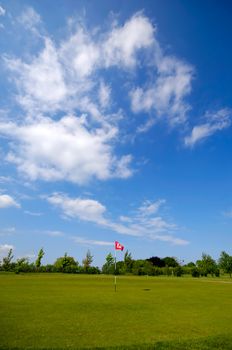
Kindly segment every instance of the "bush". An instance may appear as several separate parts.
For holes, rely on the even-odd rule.
[[[177,266],[179,267],[175,267],[173,270],[174,276],[179,277],[181,277],[183,274],[183,268],[182,270],[181,266]]]
[[[163,272],[161,268],[154,266],[153,267],[151,270],[151,274],[152,276],[156,276],[163,275]]]
[[[169,276],[171,276],[173,273],[173,269],[169,267],[164,267],[166,268],[162,268],[163,274]]]
[[[200,277],[200,272],[198,268],[194,267],[194,269],[193,267],[191,273],[192,277]]]

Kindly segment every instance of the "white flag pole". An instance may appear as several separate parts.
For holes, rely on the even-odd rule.
[[[114,283],[115,291],[116,293],[116,246],[115,249],[115,277],[114,275],[115,279],[114,277]]]

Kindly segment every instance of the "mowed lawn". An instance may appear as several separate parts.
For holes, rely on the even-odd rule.
[[[98,276],[55,274],[9,274],[0,274],[0,348],[37,349],[76,349],[84,347],[103,347],[107,348],[115,346],[126,348],[132,344],[136,348],[153,348],[151,344],[159,344],[153,349],[177,349],[179,343],[190,344],[195,344],[191,349],[215,348],[200,344],[206,344],[208,339],[214,343],[219,339],[220,345],[214,345],[218,349],[232,349],[232,317],[232,284],[230,280],[221,278],[216,279],[208,278],[203,279],[164,277],[132,277],[118,276],[118,292],[114,293],[113,276]],[[188,349],[187,345],[183,345],[183,349]]]

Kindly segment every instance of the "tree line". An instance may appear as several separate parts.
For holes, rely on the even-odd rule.
[[[218,261],[214,260],[210,255],[203,253],[201,259],[196,261],[185,264],[174,257],[168,257],[162,258],[155,256],[145,259],[133,259],[131,254],[127,250],[124,255],[124,259],[115,263],[115,259],[111,252],[106,256],[104,265],[100,268],[92,265],[93,261],[93,256],[89,250],[87,252],[81,264],[71,256],[66,253],[61,257],[57,258],[53,264],[42,265],[42,260],[45,254],[45,253],[42,247],[38,253],[35,262],[30,263],[28,258],[25,257],[14,260],[13,252],[11,248],[8,253],[0,262],[0,271],[5,271],[19,273],[24,272],[60,272],[65,273],[110,274],[125,275],[127,274],[157,276],[164,275],[171,276],[171,275],[180,277],[185,274],[191,275],[194,277],[208,276],[209,275],[219,277],[221,273],[226,273],[232,276],[232,256],[222,250]]]

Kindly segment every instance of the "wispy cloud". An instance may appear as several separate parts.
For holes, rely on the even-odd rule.
[[[155,49],[156,58],[153,64],[153,72],[154,78],[143,87],[135,87],[130,91],[131,105],[132,111],[135,113],[154,111],[158,117],[165,117],[171,126],[177,125],[186,121],[187,117],[187,112],[190,108],[190,105],[184,100],[190,93],[194,70],[192,66],[174,57],[163,54],[158,42],[156,42]],[[140,133],[146,131],[155,123],[149,119],[148,120],[143,127],[137,128]]]
[[[64,194],[56,193],[47,198],[48,202],[60,209],[65,216],[75,219],[76,218],[80,220],[94,223],[104,228],[124,235],[128,235],[138,237],[145,237],[154,240],[158,240],[180,245],[188,244],[190,242],[173,236],[178,227],[174,224],[167,221],[159,215],[156,215],[161,205],[165,204],[165,200],[159,200],[156,202],[145,201],[141,207],[137,209],[135,215],[131,216],[120,216],[118,220],[110,220],[107,216],[107,208],[98,201],[91,199],[75,198],[71,198]]]
[[[13,180],[8,176],[0,176],[0,183],[5,183],[10,182]]]
[[[106,108],[110,103],[110,100],[111,90],[110,86],[104,83],[104,81],[102,81],[100,82],[99,93],[99,98],[100,104],[102,108]]]
[[[15,227],[5,227],[7,228],[2,228],[0,231],[0,236],[9,236],[16,233],[16,231]]]
[[[24,26],[26,30],[31,30],[34,34],[39,35],[39,31],[38,26],[42,23],[40,15],[31,7],[26,7],[19,17],[18,18],[18,22]]]
[[[6,11],[0,4],[0,16],[5,16],[6,12]]]
[[[157,213],[162,205],[165,204],[166,200],[164,199],[160,199],[154,202],[148,201],[148,200],[143,203],[141,207],[140,206],[138,210],[140,214],[141,213],[142,216],[149,216]]]
[[[31,216],[34,216],[38,217],[43,215],[43,213],[38,212],[34,212],[26,210],[25,209],[24,213]]]
[[[49,236],[54,237],[62,237],[66,235],[63,233],[63,232],[55,230],[46,230],[48,231],[43,232]]]
[[[203,118],[205,122],[196,126],[194,126],[189,136],[185,137],[185,145],[188,147],[193,147],[198,143],[206,139],[211,136],[217,132],[227,128],[230,127],[231,123],[232,112],[229,108],[225,108],[214,112],[207,112]]]
[[[74,236],[70,238],[74,241],[74,242],[78,244],[87,246],[91,245],[102,246],[109,246],[113,247],[114,246],[114,242],[105,241],[93,240],[86,239],[82,237],[78,237]]]

